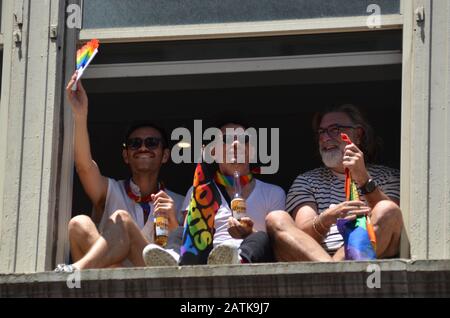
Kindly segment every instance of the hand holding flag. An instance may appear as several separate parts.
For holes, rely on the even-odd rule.
[[[87,118],[88,112],[88,98],[85,90],[84,89],[81,81],[79,81],[78,86],[75,90],[73,89],[77,76],[76,71],[72,76],[66,88],[66,93],[67,97],[72,109],[73,114],[75,118]]]
[[[353,221],[345,219],[338,219],[337,223],[338,229],[344,239],[344,243],[346,260],[367,260],[376,259],[376,239],[373,227],[368,216],[359,216]],[[345,170],[345,189],[346,201],[352,201],[359,200],[359,196],[356,185],[352,180],[350,172],[347,167]],[[341,134],[341,139],[348,144],[352,144],[352,142],[346,134]]]
[[[345,168],[345,191],[346,201],[352,201],[359,200],[359,195],[356,186],[351,177],[350,172],[348,168]],[[348,136],[342,132],[341,137],[342,141],[346,142],[349,146],[352,142]]]

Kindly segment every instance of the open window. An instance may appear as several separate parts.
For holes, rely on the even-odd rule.
[[[287,191],[298,174],[318,166],[320,162],[311,125],[312,113],[332,103],[354,103],[361,106],[383,141],[384,150],[379,159],[381,163],[398,168],[400,163],[401,81],[401,31],[380,31],[380,32],[250,38],[109,44],[103,45],[101,53],[86,74],[85,84],[90,100],[89,126],[93,156],[105,175],[123,179],[129,175],[120,155],[122,138],[127,125],[136,120],[151,120],[161,125],[169,132],[178,127],[186,127],[193,132],[194,120],[201,120],[205,130],[224,113],[235,112],[238,117],[244,117],[254,128],[280,128],[280,164],[278,174],[261,176],[265,181],[280,185]],[[165,165],[161,177],[170,189],[184,195],[192,182],[194,164]],[[73,212],[90,212],[90,204],[76,176],[74,177]]]
[[[216,1],[191,1],[188,6],[182,1],[172,1],[170,7],[162,1],[115,1],[83,0],[83,28],[80,33],[80,44],[92,38],[99,38],[102,43],[100,53],[86,72],[84,82],[90,98],[89,128],[93,155],[104,175],[120,178],[128,177],[128,171],[120,156],[122,139],[126,126],[133,121],[142,119],[154,121],[165,127],[169,134],[174,128],[183,127],[193,130],[194,120],[201,120],[205,129],[224,112],[236,111],[256,128],[280,128],[280,159],[278,174],[261,176],[264,181],[280,185],[287,191],[297,175],[321,164],[311,126],[312,114],[331,103],[352,103],[360,105],[384,143],[379,162],[395,168],[400,168],[401,108],[402,84],[402,30],[401,1],[378,1],[376,7],[370,1],[350,0],[308,2],[301,0],[292,0],[280,2],[250,0],[245,8],[238,0]],[[192,183],[194,165],[169,163],[163,168],[161,176],[169,188],[183,195]],[[68,166],[62,175],[62,180],[73,180],[73,192],[64,192],[63,197],[72,197],[72,206],[59,207],[73,212],[66,219],[79,213],[90,213],[91,205],[82,188],[74,169]],[[57,258],[67,254],[68,248],[60,246]],[[71,158],[71,146],[65,146],[65,158]],[[71,138],[70,130],[65,136],[65,144],[70,144]],[[59,237],[64,237],[64,231],[59,230]],[[66,224],[62,217],[59,226]]]

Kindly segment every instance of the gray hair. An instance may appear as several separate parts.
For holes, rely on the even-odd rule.
[[[320,126],[322,119],[326,114],[335,112],[339,113],[343,113],[347,115],[355,126],[362,128],[363,132],[360,144],[357,145],[364,154],[366,163],[372,162],[376,159],[377,153],[380,143],[377,139],[374,134],[373,128],[369,124],[365,117],[358,107],[352,104],[342,104],[340,105],[333,105],[328,107],[324,110],[315,114],[313,118],[312,126],[315,133],[318,138],[317,133]]]

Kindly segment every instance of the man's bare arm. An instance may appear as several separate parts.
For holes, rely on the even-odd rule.
[[[305,203],[301,205],[294,211],[293,216],[297,227],[315,239],[317,242],[321,243],[326,235],[325,229],[320,230],[317,228],[319,232],[315,231],[313,225],[314,219],[318,216],[317,205],[311,202],[312,203]]]
[[[352,177],[356,183],[359,188],[365,185],[371,177],[368,172],[364,160],[364,155],[360,149],[354,144],[350,144],[345,147],[345,151],[343,159],[344,168],[345,167],[349,169]],[[377,203],[384,200],[390,200],[398,205],[400,204],[399,200],[388,197],[378,186],[373,192],[365,195],[365,198],[369,207],[374,208]]]
[[[108,183],[107,178],[101,175],[99,168],[92,158],[87,125],[88,105],[88,98],[80,80],[77,84],[77,91],[71,91],[74,84],[76,75],[74,75],[66,88],[66,93],[73,112],[75,130],[74,147],[74,157],[76,170],[79,176],[84,189],[96,209],[92,219],[98,223],[101,219],[106,198]]]
[[[365,195],[365,198],[369,207],[373,208],[379,202],[385,200],[390,200],[397,204],[399,207],[400,203],[401,202],[397,199],[388,197],[378,186],[374,191],[370,193]]]
[[[321,243],[325,238],[333,224],[336,224],[337,218],[345,218],[351,220],[356,219],[357,216],[366,215],[370,212],[370,208],[365,206],[364,202],[358,201],[346,201],[339,204],[330,205],[330,207],[319,214],[318,209],[316,204],[311,202],[300,205],[297,209],[294,214],[296,225],[302,230],[314,238],[317,242]]]

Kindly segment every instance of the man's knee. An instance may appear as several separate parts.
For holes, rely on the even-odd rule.
[[[77,235],[83,235],[88,232],[91,227],[92,229],[92,226],[95,226],[91,218],[85,215],[80,215],[73,217],[69,222],[68,228],[69,234],[70,236]]]
[[[401,229],[403,225],[402,214],[400,209],[397,204],[389,200],[385,200],[378,203],[373,210],[373,221],[374,225],[378,225],[389,224],[397,229]]]
[[[289,224],[293,223],[293,219],[292,218],[287,212],[283,211],[279,210],[281,211],[274,211],[269,213],[266,217],[266,225],[268,233],[272,235],[284,230]]]
[[[111,215],[110,219],[115,223],[119,222],[128,223],[133,221],[131,216],[127,211],[123,210],[117,210]]]

